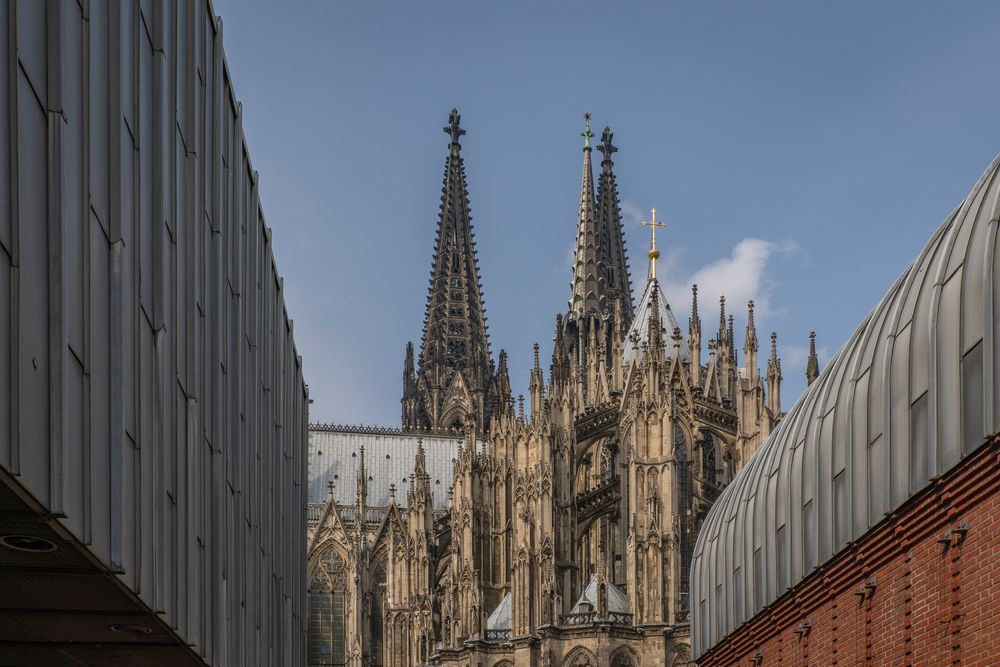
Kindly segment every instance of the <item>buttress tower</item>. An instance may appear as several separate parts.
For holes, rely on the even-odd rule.
[[[408,430],[458,431],[471,428],[480,433],[486,431],[496,389],[494,367],[490,352],[484,302],[481,288],[460,139],[465,133],[457,109],[452,109],[445,131],[450,138],[436,240],[419,357],[415,364],[413,344],[407,344],[403,375],[402,426]]]

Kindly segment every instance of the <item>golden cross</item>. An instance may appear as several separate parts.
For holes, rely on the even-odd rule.
[[[641,221],[642,225],[650,227],[652,235],[651,242],[651,247],[648,253],[651,261],[650,278],[656,279],[656,259],[661,255],[656,247],[656,228],[665,228],[668,226],[664,223],[658,223],[656,220],[656,208],[651,209],[652,221]]]

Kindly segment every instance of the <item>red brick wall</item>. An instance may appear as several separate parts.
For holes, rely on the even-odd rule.
[[[717,645],[698,661],[698,665],[907,665],[1000,665],[1000,436],[963,460],[960,464],[909,500],[906,504]]]

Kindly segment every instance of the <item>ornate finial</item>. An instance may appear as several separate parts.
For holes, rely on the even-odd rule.
[[[815,331],[811,331],[809,336],[810,342],[806,373],[807,381],[807,386],[812,384],[819,377],[819,369],[818,356],[816,351],[815,340],[816,335]]]
[[[613,133],[608,125],[602,131],[601,142],[598,147],[599,151],[603,154],[604,158],[602,164],[607,163],[610,167],[612,156],[613,154],[618,151],[617,147],[613,145]]]
[[[327,483],[329,495],[332,497],[334,493],[335,483],[333,479],[329,479]]]
[[[389,489],[390,499],[394,501],[395,501],[396,497],[396,488],[395,484],[390,484]]]
[[[460,137],[466,134],[465,130],[460,127],[461,116],[456,108],[453,108],[449,116],[449,126],[443,128],[443,131],[451,136],[451,146],[454,151],[460,150],[460,145],[459,141]]]
[[[591,116],[589,112],[585,112],[583,116],[585,123],[585,128],[583,132],[581,132],[581,136],[583,136],[585,140],[584,146],[584,150],[590,150],[590,139],[595,136],[590,127],[590,122]]]
[[[641,221],[642,225],[650,227],[652,232],[651,245],[648,255],[651,261],[650,267],[650,278],[656,280],[656,260],[659,258],[660,254],[656,247],[656,228],[664,228],[668,225],[656,222],[656,210],[654,207],[651,211],[652,217],[651,221]]]

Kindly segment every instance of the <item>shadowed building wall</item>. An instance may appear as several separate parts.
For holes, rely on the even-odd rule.
[[[258,193],[258,177],[250,162],[221,44],[222,26],[206,1],[179,2],[0,2],[0,317],[0,660],[6,664],[301,664],[304,659],[307,394]]]

